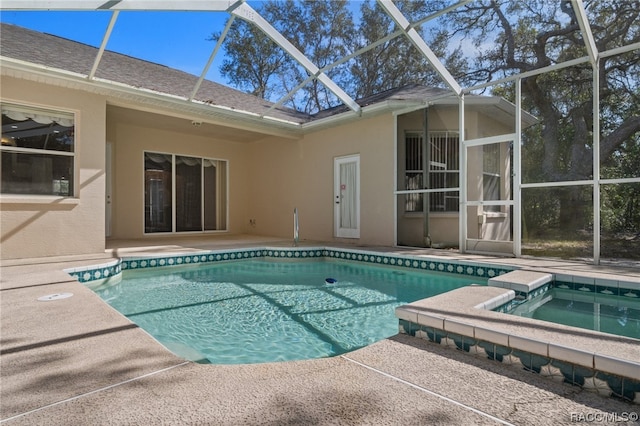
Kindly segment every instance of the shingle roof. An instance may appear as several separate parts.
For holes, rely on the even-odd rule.
[[[409,84],[398,88],[390,89],[355,101],[362,107],[364,107],[386,101],[405,101],[422,102],[428,99],[438,98],[444,96],[454,94],[449,90],[433,87],[429,87],[417,84]],[[347,106],[341,105],[321,111],[313,115],[314,119],[322,118],[339,114],[349,110]]]
[[[10,58],[89,76],[99,49],[90,45],[10,24],[0,23],[0,55]],[[110,51],[105,50],[95,75],[96,78],[119,83],[132,87],[185,98],[190,96],[198,80],[197,76],[159,64]],[[271,117],[297,123],[305,123],[351,111],[347,106],[341,105],[310,115],[285,107],[279,107],[269,111],[274,104],[268,101],[209,80],[203,80],[194,100],[259,115],[266,114]],[[450,92],[444,89],[429,87],[414,84],[379,93],[356,101],[362,107],[386,101],[422,101],[445,95]]]
[[[79,42],[5,23],[0,23],[0,52],[2,56],[85,75],[89,75],[98,52],[97,48]],[[186,98],[190,96],[198,80],[197,76],[162,65],[105,50],[95,76],[99,78],[135,87]],[[267,113],[274,103],[205,79],[196,94],[195,100],[238,110],[261,114]],[[280,107],[269,112],[269,116],[285,120],[301,123],[309,121],[310,116],[288,108]]]

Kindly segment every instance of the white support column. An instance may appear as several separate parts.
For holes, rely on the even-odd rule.
[[[393,214],[393,220],[394,228],[393,236],[394,246],[398,246],[398,222],[399,218],[398,205],[398,200],[399,194],[397,194],[397,190],[399,186],[398,177],[398,115],[393,113],[393,138],[394,142],[393,155],[393,171],[394,175],[393,198],[393,207],[394,205]]]
[[[586,15],[586,11],[582,0],[571,0],[573,9],[582,34],[585,45],[593,70],[593,134],[592,139],[593,173],[593,261],[596,265],[600,264],[601,226],[600,203],[601,203],[600,172],[600,108],[599,104],[600,100],[599,95],[599,54],[591,28]]]
[[[465,109],[464,94],[460,94],[459,99],[459,248],[461,253],[466,253],[467,228],[467,149],[465,145]]]
[[[423,55],[434,68],[438,74],[442,77],[446,84],[459,96],[463,91],[457,82],[418,33],[391,0],[377,0],[380,5],[404,32],[405,34],[414,45]]]
[[[514,174],[513,179],[513,239],[514,255],[521,258],[522,252],[522,160],[522,152],[521,148],[522,140],[522,104],[521,79],[515,79],[515,92],[516,96],[515,101],[515,134],[513,152],[513,170]]]
[[[260,15],[246,3],[242,3],[241,5],[231,12],[233,14],[243,19],[256,25],[269,37],[282,48],[312,75],[339,98],[342,102],[355,112],[359,114],[361,110],[360,106],[332,80],[325,74],[291,43]]]
[[[593,201],[593,248],[594,264],[599,266],[600,262],[601,228],[601,223],[600,206],[601,202],[600,173],[600,122],[599,69],[599,59],[596,59],[593,69],[593,143]]]

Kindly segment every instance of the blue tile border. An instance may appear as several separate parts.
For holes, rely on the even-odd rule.
[[[617,298],[621,301],[627,299],[627,303],[636,303],[640,294],[640,286],[634,289],[633,284],[621,282],[620,287],[608,286],[595,283],[594,285],[581,283],[562,281],[553,281],[529,293],[516,291],[516,297],[502,305],[495,307],[493,311],[509,314],[521,305],[533,299],[539,300],[542,296],[549,292],[557,289],[559,291],[575,293],[574,300],[593,303],[592,302],[599,300],[607,298]]]
[[[532,353],[461,335],[440,329],[423,326],[403,319],[399,319],[399,333],[423,339],[436,344],[443,345],[447,342],[452,341],[457,349],[474,355],[484,357],[505,364],[515,366],[528,374],[532,372],[586,389],[588,384],[598,380],[608,387],[598,391],[611,397],[640,405],[640,381],[633,378],[620,376],[573,364],[563,361],[538,355]],[[447,345],[453,349],[453,345]]]
[[[95,281],[102,281],[116,277],[120,275],[122,271],[122,263],[120,259],[118,259],[107,263],[85,267],[65,269],[64,271],[80,282],[83,283]]]
[[[392,255],[383,253],[325,247],[295,248],[281,248],[266,247],[256,248],[212,251],[175,255],[151,257],[125,257],[106,264],[80,268],[71,268],[64,270],[80,282],[85,283],[100,280],[119,275],[122,271],[221,262],[243,260],[255,258],[296,259],[322,258],[344,260],[384,266],[393,266],[426,271],[448,273],[483,279],[487,279],[510,272],[517,268],[487,264],[481,264],[462,261],[447,261],[434,257]]]

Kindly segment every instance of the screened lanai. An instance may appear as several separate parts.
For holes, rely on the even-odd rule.
[[[73,10],[72,19],[82,19],[83,14],[99,14],[103,25],[95,27],[97,54],[82,78],[96,86],[105,82],[96,75],[113,38],[128,38],[132,44],[144,35],[120,24],[141,14],[162,14],[163,20],[201,15],[224,18],[209,28],[208,52],[201,57],[201,68],[189,70],[200,78],[178,102],[199,108],[216,107],[199,97],[202,82],[209,78],[272,101],[266,110],[246,112],[246,119],[280,131],[304,131],[305,125],[296,118],[282,116],[279,107],[294,108],[317,122],[329,111],[341,109],[358,118],[363,112],[363,100],[410,83],[439,89],[395,114],[396,124],[411,120],[405,132],[396,132],[395,183],[388,195],[395,198],[395,244],[459,250],[465,252],[582,259],[598,264],[606,260],[640,262],[640,2],[636,1],[422,1],[270,2],[234,0],[136,1],[3,1],[0,5],[5,22],[12,14],[50,13],[51,19]],[[437,108],[456,109],[457,132],[436,127],[429,114]],[[265,58],[278,58],[271,73],[262,74],[262,85],[241,73],[261,61]],[[505,125],[486,127],[477,132],[468,132],[470,118],[483,111]],[[456,239],[437,235],[440,227],[455,228]],[[491,96],[504,102],[490,108],[477,99]],[[264,48],[256,52],[247,50],[246,39]],[[26,65],[3,57],[4,66]],[[164,32],[180,32],[179,26],[159,29]],[[182,61],[176,53],[171,66]],[[50,72],[45,65],[36,71]],[[60,19],[59,26],[71,25]],[[144,56],[131,50],[131,56]]]

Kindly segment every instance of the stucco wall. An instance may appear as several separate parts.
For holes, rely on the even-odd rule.
[[[394,199],[393,195],[394,169],[394,118],[391,113],[312,133],[297,141],[271,139],[252,144],[250,169],[253,176],[249,209],[255,222],[252,232],[293,239],[293,209],[297,207],[299,214],[300,240],[334,241],[334,158],[354,154],[360,154],[360,174],[361,230],[359,239],[342,239],[343,242],[367,245],[392,245],[394,241]]]
[[[229,173],[228,189],[228,233],[247,233],[293,239],[293,209],[298,208],[301,240],[334,242],[334,158],[356,154],[360,156],[360,238],[340,241],[363,245],[394,245],[396,231],[407,241],[422,237],[422,218],[399,219],[399,226],[395,223],[394,169],[394,139],[403,140],[404,129],[419,130],[422,125],[422,112],[400,116],[396,134],[393,114],[389,113],[310,133],[298,139],[268,137],[254,142],[225,140],[223,136],[179,130],[137,118],[140,113],[130,110],[125,118],[121,115],[110,116],[105,97],[83,92],[4,76],[1,83],[3,101],[69,111],[76,114],[76,198],[2,196],[0,223],[2,233],[0,257],[4,259],[103,252],[105,239],[105,147],[110,142],[112,167],[111,238],[132,239],[166,234],[144,235],[144,151],[149,151],[227,160]],[[508,130],[488,118],[469,111],[465,126],[467,138],[480,137]],[[437,107],[429,110],[429,129],[434,130],[456,130],[458,124],[456,107]],[[446,243],[457,241],[456,218],[449,214],[440,217],[432,216],[432,237]],[[469,219],[477,221],[477,215],[469,214]],[[470,186],[478,183],[470,177]]]
[[[293,239],[293,208],[299,208],[300,240],[333,241],[333,163],[335,157],[360,153],[361,205],[361,239],[344,241],[362,244],[383,244],[390,245],[394,243],[393,176],[393,118],[391,114],[309,134],[298,140],[270,137],[257,142],[232,142],[180,132],[175,132],[148,125],[138,125],[134,113],[126,121],[108,117],[107,141],[112,144],[113,177],[112,238],[120,239],[164,236],[169,234],[144,235],[143,151],[150,151],[229,160],[229,234],[245,233]]]
[[[0,205],[0,258],[5,259],[40,257],[59,255],[96,253],[104,251],[104,204],[105,177],[104,173],[105,151],[105,99],[99,96],[69,89],[51,86],[6,76],[2,76],[0,87],[3,102],[57,109],[75,113],[75,137],[76,149],[75,182],[76,198],[67,198],[48,196],[22,196],[2,195]]]
[[[107,141],[112,145],[112,153],[113,171],[112,175],[113,193],[111,238],[124,239],[165,236],[169,234],[144,234],[144,151],[226,160],[228,161],[229,184],[228,199],[229,212],[228,233],[240,233],[248,231],[248,227],[250,215],[248,201],[249,188],[254,184],[247,160],[250,144],[241,142],[231,142],[194,134],[167,130],[147,124],[143,126],[136,123],[136,112],[132,110],[126,122],[108,115]]]

